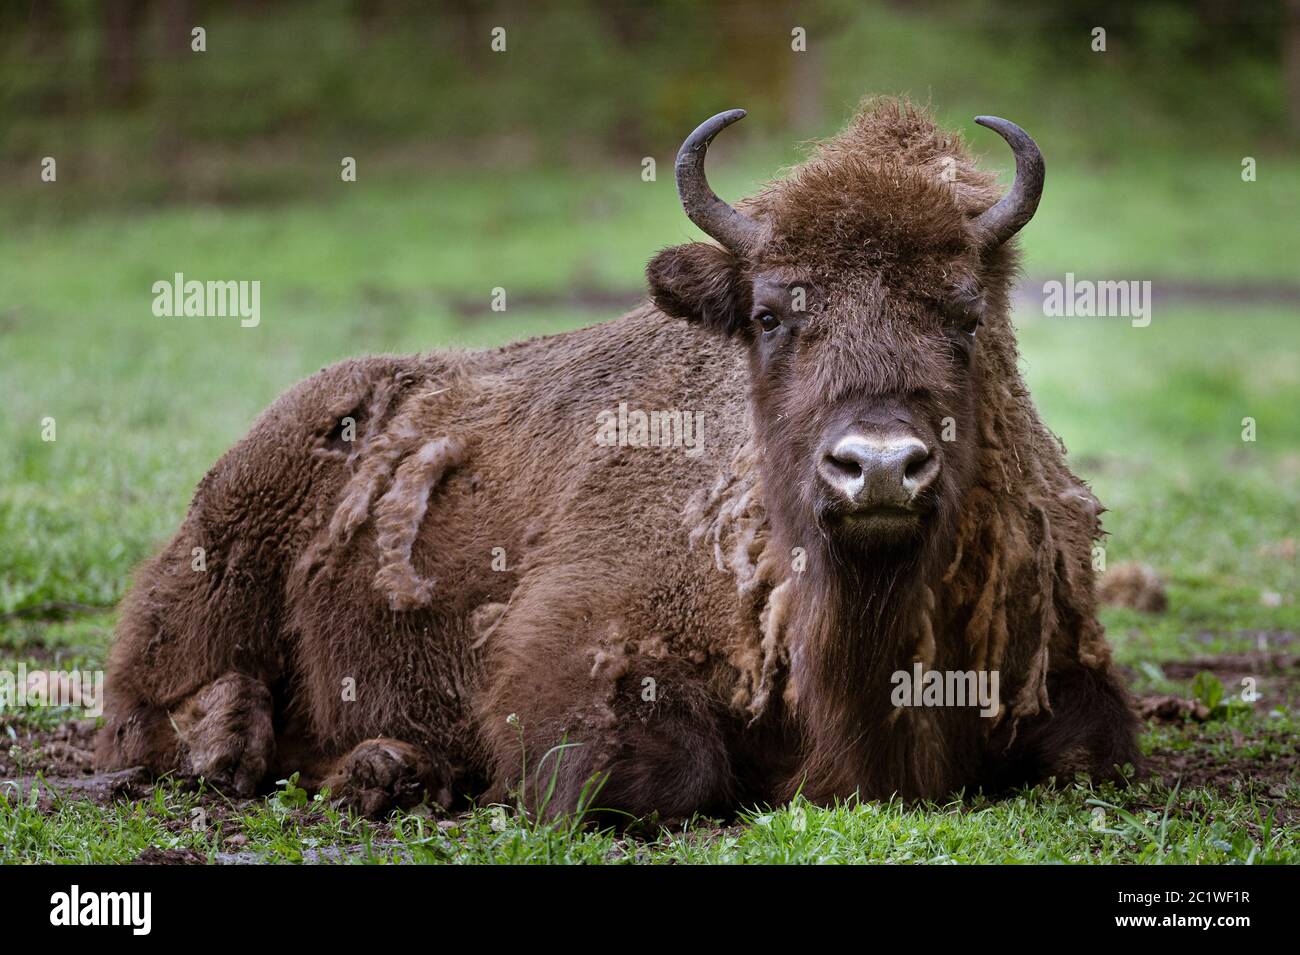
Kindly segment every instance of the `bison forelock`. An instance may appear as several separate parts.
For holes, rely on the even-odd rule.
[[[824,273],[879,271],[897,291],[932,290],[936,277],[931,273],[974,249],[978,239],[970,228],[972,218],[994,203],[1000,193],[992,176],[977,170],[958,137],[938,128],[925,113],[903,102],[887,100],[868,102],[842,133],[817,145],[809,158],[744,205],[768,225],[769,235],[763,257],[773,263],[794,263]]]

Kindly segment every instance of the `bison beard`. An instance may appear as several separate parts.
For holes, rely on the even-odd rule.
[[[110,660],[107,723],[98,740],[98,764],[202,777],[244,795],[291,771],[371,814],[426,799],[440,804],[514,797],[553,814],[587,806],[674,818],[789,797],[940,798],[961,788],[990,790],[1078,772],[1107,776],[1136,759],[1134,720],[1095,614],[1090,548],[1100,534],[1098,501],[1065,465],[1062,446],[1041,423],[1020,378],[1007,301],[1016,257],[1010,238],[1032,215],[1044,177],[1036,146],[1013,124],[981,117],[1014,148],[1018,176],[1005,197],[959,142],[905,102],[869,101],[844,131],[737,211],[712,194],[702,172],[708,141],[743,113],[720,114],[689,137],[678,159],[679,188],[688,215],[720,244],[694,243],[661,252],[648,266],[652,303],[608,324],[490,351],[354,360],[324,370],[282,396],[204,478],[176,538],[142,568],[125,603]],[[919,663],[928,671],[999,671],[1004,703],[991,719],[972,706],[894,708],[890,675]],[[709,419],[704,453],[600,444],[593,424],[621,405],[695,412]]]

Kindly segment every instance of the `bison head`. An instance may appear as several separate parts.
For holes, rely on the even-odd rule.
[[[676,163],[678,191],[689,218],[720,244],[692,243],[663,251],[647,266],[651,295],[659,309],[739,341],[749,356],[753,416],[769,506],[779,526],[806,528],[813,520],[827,545],[843,553],[916,547],[933,527],[953,524],[974,467],[979,403],[986,384],[985,338],[998,335],[1015,361],[1006,310],[1014,254],[1004,244],[1035,212],[1043,182],[1043,165],[1037,146],[1022,129],[1003,119],[980,117],[977,122],[998,132],[1015,152],[1016,179],[1009,193],[999,199],[993,179],[977,170],[958,141],[908,105],[887,100],[861,112],[845,132],[821,145],[813,157],[736,209],[715,196],[703,172],[705,151],[717,132],[746,115],[741,109],[722,113],[702,124],[683,144]]]

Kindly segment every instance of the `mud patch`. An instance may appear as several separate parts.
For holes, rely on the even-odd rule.
[[[145,798],[152,790],[152,784],[145,772],[138,768],[109,773],[96,773],[93,768],[93,739],[97,724],[92,720],[76,720],[48,729],[37,729],[21,723],[0,721],[0,792],[20,794],[24,799],[36,792],[38,808],[45,810],[58,799],[80,799],[103,805],[119,800]]]
[[[1247,689],[1259,695],[1253,705],[1266,711],[1274,707],[1293,709],[1300,708],[1300,655],[1280,653],[1250,652],[1237,654],[1224,654],[1163,663],[1161,668],[1167,679],[1177,681],[1190,681],[1199,673],[1208,671],[1219,679],[1229,696],[1238,696]]]
[[[141,865],[198,865],[207,863],[207,858],[195,850],[186,848],[163,849],[155,846],[150,846],[139,854],[132,864]]]
[[[0,721],[0,779],[31,774],[38,770],[49,775],[74,778],[93,775],[93,739],[96,728],[95,720],[74,720],[50,729],[38,729],[20,721]]]
[[[1300,745],[1291,733],[1268,726],[1271,710],[1300,710],[1300,654],[1252,652],[1197,657],[1160,664],[1166,680],[1190,683],[1199,673],[1210,672],[1224,685],[1226,700],[1238,704],[1246,690],[1259,695],[1251,704],[1254,715],[1247,723],[1217,721],[1203,701],[1176,696],[1146,696],[1138,701],[1138,711],[1152,729],[1163,724],[1162,737],[1163,745],[1146,756],[1144,778],[1158,778],[1169,788],[1180,782],[1183,789],[1206,788],[1228,798],[1251,795],[1266,812],[1274,808],[1279,824],[1300,824],[1300,803],[1286,797],[1300,779]],[[1293,645],[1294,634],[1274,634],[1273,645]]]
[[[1144,778],[1158,780],[1170,788],[1180,784],[1182,792],[1202,788],[1210,790],[1225,798],[1247,796],[1253,799],[1266,816],[1272,810],[1277,824],[1291,826],[1300,823],[1300,804],[1288,795],[1300,779],[1300,756],[1294,738],[1281,732],[1265,730],[1253,732],[1249,737],[1234,730],[1235,744],[1224,748],[1224,738],[1209,728],[1191,724],[1184,732],[1185,739],[1193,745],[1189,749],[1159,749],[1146,757]],[[1280,752],[1266,756],[1251,755],[1249,744],[1274,744]],[[1152,801],[1148,808],[1163,809],[1158,799]]]
[[[102,806],[114,801],[146,798],[153,788],[143,770],[137,768],[111,773],[99,774],[83,777],[65,778],[46,774],[0,778],[0,792],[14,792],[25,798],[36,795],[38,808],[48,810],[58,799],[86,800]]]

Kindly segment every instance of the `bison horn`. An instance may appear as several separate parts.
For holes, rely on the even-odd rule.
[[[974,219],[975,226],[986,238],[986,244],[990,246],[1000,244],[1015,235],[1033,216],[1037,208],[1044,184],[1045,168],[1041,153],[1033,139],[1019,126],[1007,120],[991,116],[977,116],[975,122],[998,133],[1011,147],[1015,158],[1016,168],[1015,178],[1010,191],[991,207]]]
[[[709,186],[704,171],[704,159],[709,145],[718,132],[747,115],[744,109],[733,109],[715,115],[696,128],[684,142],[677,155],[675,170],[678,192],[686,214],[694,224],[729,250],[742,254],[751,250],[760,229],[758,222],[736,210],[717,196]]]

